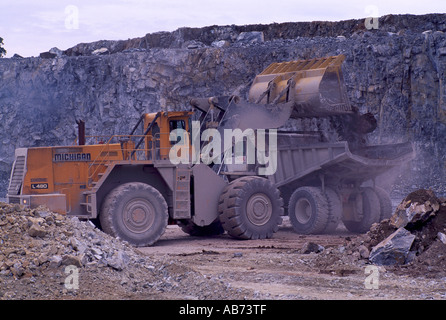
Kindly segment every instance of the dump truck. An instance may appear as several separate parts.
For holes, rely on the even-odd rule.
[[[21,204],[33,208],[43,205],[58,213],[96,221],[103,231],[137,246],[151,246],[161,237],[169,223],[179,224],[186,233],[197,236],[227,233],[236,239],[261,239],[271,237],[278,229],[284,215],[288,215],[295,231],[302,234],[331,233],[342,222],[351,232],[366,232],[372,224],[390,216],[392,208],[388,193],[373,183],[379,175],[412,159],[414,152],[411,144],[368,145],[366,136],[376,128],[376,120],[371,114],[361,114],[349,102],[342,74],[343,55],[315,59],[273,63],[255,77],[246,100],[236,96],[201,97],[190,99],[191,111],[165,111],[143,114],[129,133],[109,136],[85,136],[85,122],[79,121],[78,141],[74,145],[20,148],[16,150],[7,196],[9,202]],[[334,125],[331,135],[323,130],[303,128],[302,122],[322,120]]]

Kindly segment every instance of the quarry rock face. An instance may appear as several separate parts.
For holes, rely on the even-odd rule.
[[[446,148],[446,14],[386,16],[380,18],[378,29],[367,30],[362,19],[337,22],[313,22],[242,26],[216,26],[201,28],[182,28],[172,32],[158,32],[139,38],[122,41],[100,41],[88,44],[81,44],[64,51],[54,49],[40,57],[0,59],[0,197],[5,195],[15,149],[20,147],[72,145],[77,137],[76,119],[84,119],[88,135],[129,134],[142,112],[188,110],[190,98],[235,94],[245,98],[254,77],[271,63],[344,54],[343,72],[350,102],[363,113],[370,112],[376,117],[378,128],[369,135],[369,142],[382,144],[413,140],[417,154],[417,158],[394,175],[400,180],[394,188],[403,193],[412,188],[429,187],[441,194],[446,192],[445,180]]]

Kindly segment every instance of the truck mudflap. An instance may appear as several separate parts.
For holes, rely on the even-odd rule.
[[[308,185],[319,179],[319,174],[330,176],[346,181],[366,181],[375,177],[393,168],[400,166],[408,161],[412,160],[415,156],[413,145],[410,142],[395,144],[365,147],[353,153],[349,148],[348,143],[344,141],[335,143],[323,143],[311,145],[301,145],[279,146],[278,153],[277,169],[274,175],[267,177],[278,187],[280,187],[299,180],[299,184]]]

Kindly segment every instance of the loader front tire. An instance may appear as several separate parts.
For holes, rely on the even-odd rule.
[[[223,227],[227,232],[231,236],[238,239],[258,239],[271,238],[273,234],[277,231],[282,220],[283,210],[283,201],[277,188],[268,180],[264,178],[256,176],[249,176],[236,179],[226,186],[220,198],[218,207],[220,219]]]
[[[158,190],[148,184],[136,182],[126,183],[112,190],[106,197],[103,203],[101,212],[99,217],[103,231],[128,242],[134,246],[149,246],[155,243],[162,235],[167,227],[168,219],[168,208],[165,199]]]
[[[330,207],[326,195],[323,193],[321,188],[315,187],[301,187],[294,191],[289,201],[288,211],[289,213],[289,218],[295,232],[301,234],[320,234],[324,232],[329,222],[329,213]]]

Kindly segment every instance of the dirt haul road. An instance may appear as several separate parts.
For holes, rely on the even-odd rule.
[[[341,225],[333,235],[319,235],[307,236],[295,234],[286,217],[281,227],[272,239],[241,241],[225,235],[204,238],[188,236],[178,226],[169,226],[163,237],[155,246],[137,249],[142,253],[156,259],[168,257],[200,273],[206,278],[220,281],[226,283],[233,288],[252,292],[252,298],[267,299],[437,299],[446,299],[446,277],[427,278],[419,275],[412,276],[410,270],[406,272],[394,267],[373,266],[360,257],[361,253],[350,249],[349,243],[359,242],[360,236],[350,233]]]

